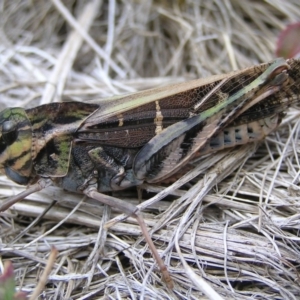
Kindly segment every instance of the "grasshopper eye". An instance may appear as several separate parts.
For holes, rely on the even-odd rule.
[[[2,136],[0,139],[0,152],[1,154],[4,150],[5,152],[6,147],[6,143],[4,142]]]
[[[6,144],[7,145],[11,145],[17,139],[18,133],[16,123],[12,121],[5,121],[2,126],[2,136],[3,140]]]

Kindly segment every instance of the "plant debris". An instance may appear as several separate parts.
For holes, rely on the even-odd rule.
[[[161,280],[161,275],[152,256],[140,235],[140,230],[134,218],[124,219],[120,212],[100,205],[80,195],[68,193],[53,187],[32,195],[1,214],[1,259],[12,261],[15,271],[15,279],[18,289],[32,294],[46,265],[52,245],[59,253],[43,291],[43,299],[199,299],[204,296],[202,291],[203,285],[210,288],[205,297],[213,298],[214,293],[229,299],[300,299],[299,272],[300,251],[299,244],[300,211],[299,162],[299,109],[291,107],[279,129],[259,145],[247,145],[206,156],[192,163],[193,168],[179,180],[164,186],[146,184],[138,188],[145,201],[139,203],[137,189],[122,191],[113,195],[141,207],[155,244],[168,267],[175,284],[174,291],[169,291]],[[283,1],[136,1],[113,1],[38,0],[34,1],[3,1],[0,8],[0,108],[19,106],[27,108],[62,100],[88,101],[227,72],[273,59],[279,34],[287,25],[300,20],[300,4],[299,0]],[[25,189],[2,176],[0,180],[0,194],[4,199]]]

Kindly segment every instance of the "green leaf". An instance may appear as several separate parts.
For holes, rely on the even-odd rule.
[[[3,272],[0,276],[0,299],[7,300],[24,300],[28,299],[26,293],[22,292],[15,292],[16,288],[15,285],[14,272],[12,263],[10,261],[6,261],[4,264],[4,268]]]

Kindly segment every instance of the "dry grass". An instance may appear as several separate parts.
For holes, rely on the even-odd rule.
[[[31,294],[45,266],[52,246],[58,248],[59,254],[43,293],[43,299],[207,299],[201,290],[208,284],[222,297],[228,299],[300,299],[299,272],[300,255],[299,240],[299,163],[298,159],[299,111],[289,110],[281,127],[256,149],[256,144],[211,155],[195,164],[195,169],[175,183],[167,187],[145,185],[150,199],[140,204],[154,241],[167,265],[175,283],[173,293],[167,289],[148,249],[140,235],[140,230],[133,218],[124,219],[106,231],[102,225],[120,215],[116,211],[99,206],[90,200],[83,202],[82,196],[68,193],[53,187],[32,195],[1,215],[1,258],[13,260],[18,286]],[[50,1],[4,1],[0,2],[0,95],[1,109],[10,106],[30,107],[63,99],[84,100],[110,96],[229,71],[273,59],[277,35],[287,24],[300,19],[300,5],[298,0],[286,1],[219,1],[124,1]],[[23,189],[1,176],[0,191],[4,198]],[[136,192],[124,191],[115,195],[138,205]],[[39,217],[53,201],[57,201],[40,220]],[[189,181],[198,174],[203,174],[195,181]],[[164,198],[169,193],[174,201]],[[182,182],[189,182],[183,189]]]

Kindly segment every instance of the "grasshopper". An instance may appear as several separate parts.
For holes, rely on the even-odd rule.
[[[232,73],[151,90],[129,95],[94,101],[89,103],[73,102],[52,103],[30,109],[16,108],[8,108],[0,113],[0,162],[1,172],[18,184],[28,185],[27,190],[3,202],[0,211],[4,211],[16,202],[33,193],[54,184],[72,192],[82,193],[98,201],[119,209],[129,215],[136,217],[145,238],[160,268],[168,287],[172,288],[172,280],[150,237],[145,224],[136,207],[120,200],[102,193],[140,185],[144,182],[156,183],[164,180],[176,173],[196,156],[234,146],[260,140],[276,128],[281,121],[285,109],[300,99],[300,61],[295,59],[290,60],[278,59],[270,63],[263,64]]]

